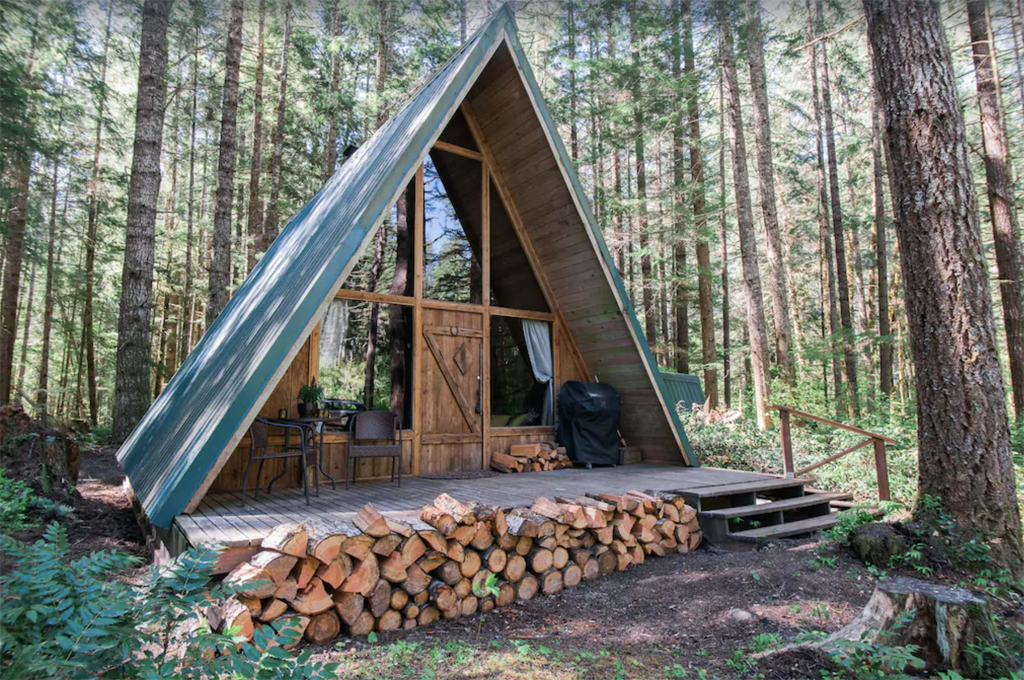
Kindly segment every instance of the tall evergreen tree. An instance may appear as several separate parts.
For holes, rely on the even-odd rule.
[[[129,187],[124,262],[122,278],[112,436],[115,441],[124,441],[149,407],[151,376],[151,344],[150,321],[154,266],[155,227],[161,176],[160,164],[165,106],[165,76],[167,61],[167,37],[171,0],[145,0],[143,9],[134,149]]]
[[[876,84],[883,104],[896,210],[895,219],[903,269],[915,372],[919,447],[919,493],[942,499],[943,506],[956,518],[959,530],[973,533],[987,541],[995,558],[1018,578],[1024,573],[1024,550],[1010,443],[1005,392],[996,346],[992,303],[979,226],[977,198],[969,158],[969,150],[951,56],[936,2],[904,3],[897,0],[864,0]]]

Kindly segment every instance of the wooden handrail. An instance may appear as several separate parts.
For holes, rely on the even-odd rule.
[[[780,412],[780,424],[784,463],[784,470],[787,477],[796,477],[841,458],[872,443],[874,450],[879,499],[883,501],[891,500],[888,477],[886,445],[897,443],[894,439],[875,433],[781,405],[774,405],[770,407]],[[867,439],[812,465],[807,466],[798,471],[794,471],[793,450],[789,418],[791,414],[796,416],[842,429],[867,437]]]
[[[836,421],[828,419],[805,412],[783,405],[771,405],[770,408],[781,412],[785,411],[803,418],[829,425],[874,439],[880,439],[888,444],[897,444],[896,440],[883,435],[865,430]]]

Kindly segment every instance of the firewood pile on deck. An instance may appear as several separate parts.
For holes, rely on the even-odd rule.
[[[358,636],[428,625],[438,620],[467,616],[529,600],[540,593],[552,595],[590,580],[643,563],[646,558],[693,551],[702,541],[695,510],[685,504],[682,497],[666,493],[630,491],[620,496],[601,494],[575,497],[537,498],[531,507],[504,509],[475,502],[463,503],[444,493],[418,513],[398,513],[384,517],[368,504],[349,521],[310,520],[303,524],[280,524],[263,540],[260,551],[224,578],[238,589],[237,595],[207,612],[212,628],[223,630],[237,627],[249,639],[257,627],[298,626],[307,641],[323,644],[343,633]]]
[[[542,442],[544,443],[511,445],[509,453],[493,452],[491,459],[491,468],[504,473],[533,472],[547,471],[574,467],[572,462],[567,453],[565,447],[559,447],[556,443]]]

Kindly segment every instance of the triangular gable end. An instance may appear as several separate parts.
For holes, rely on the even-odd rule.
[[[144,511],[155,526],[168,528],[176,515],[195,508],[349,274],[389,209],[499,49],[510,55],[516,63],[551,148],[595,252],[603,262],[603,273],[627,323],[650,380],[676,441],[691,465],[697,464],[675,412],[667,406],[657,368],[585,198],[518,43],[511,11],[503,7],[404,107],[344,164],[321,191],[292,219],[210,328],[118,452],[118,458]],[[575,320],[565,317],[571,330]]]

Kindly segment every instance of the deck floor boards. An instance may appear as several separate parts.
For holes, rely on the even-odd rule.
[[[274,526],[285,521],[301,522],[310,517],[330,519],[349,519],[363,504],[370,503],[382,513],[417,511],[443,492],[463,501],[475,500],[505,507],[531,504],[534,498],[601,493],[621,494],[628,490],[691,491],[701,488],[778,481],[774,476],[719,468],[646,465],[631,465],[611,468],[558,470],[540,473],[506,474],[474,479],[441,479],[422,477],[403,477],[401,488],[387,480],[360,482],[345,490],[343,481],[333,490],[329,482],[321,481],[319,498],[310,489],[310,505],[306,505],[301,488],[280,488],[269,494],[262,492],[257,500],[250,491],[243,506],[240,491],[209,494],[192,514],[178,517],[176,522],[191,546],[214,542],[227,546],[247,545],[262,538]]]

